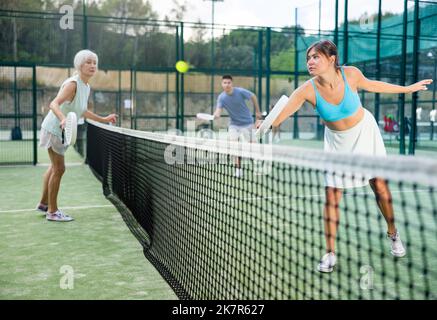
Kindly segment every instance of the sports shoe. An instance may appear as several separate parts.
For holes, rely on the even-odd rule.
[[[389,235],[387,232],[387,238],[389,239],[391,247],[391,254],[396,257],[401,257],[405,256],[406,252],[406,251],[403,245],[398,231],[396,231],[394,235]]]
[[[237,168],[235,173],[235,177],[240,178],[243,176],[243,172],[241,168]]]
[[[57,212],[51,213],[47,213],[46,218],[48,221],[67,222],[75,220],[71,217],[65,214],[60,210],[55,211]]]
[[[333,271],[333,269],[336,264],[336,258],[335,253],[331,252],[325,254],[320,261],[319,266],[318,264],[317,270],[320,272],[328,273]]]
[[[46,214],[48,210],[48,206],[44,204],[40,203],[39,203],[36,208],[36,210],[45,214]]]

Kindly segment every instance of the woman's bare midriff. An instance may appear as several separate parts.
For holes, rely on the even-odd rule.
[[[332,130],[337,131],[342,131],[347,130],[353,127],[357,124],[363,119],[364,115],[364,111],[363,107],[360,106],[356,112],[352,115],[346,118],[337,121],[329,122],[324,122],[327,127]]]

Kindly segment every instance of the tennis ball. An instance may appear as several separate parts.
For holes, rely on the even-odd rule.
[[[189,69],[189,64],[186,62],[182,60],[181,60],[176,63],[176,68],[178,72],[183,73],[187,72]]]

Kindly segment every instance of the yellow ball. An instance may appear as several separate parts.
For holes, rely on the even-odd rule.
[[[181,60],[176,63],[176,70],[181,73],[184,73],[188,71],[189,69],[189,64],[186,62]]]

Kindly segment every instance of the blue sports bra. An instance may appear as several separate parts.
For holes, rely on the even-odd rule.
[[[326,121],[331,122],[337,121],[348,117],[354,114],[358,109],[361,105],[361,102],[358,93],[352,91],[348,84],[345,76],[343,67],[341,67],[341,71],[342,75],[345,85],[344,96],[342,101],[337,105],[329,103],[322,97],[318,91],[313,79],[310,80],[314,88],[316,96],[316,104],[315,109],[322,119]]]

